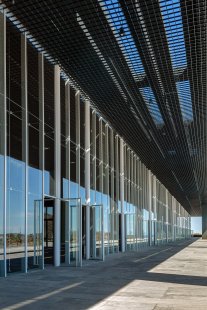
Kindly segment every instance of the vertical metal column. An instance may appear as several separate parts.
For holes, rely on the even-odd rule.
[[[25,260],[24,271],[27,272],[28,263],[27,242],[27,221],[28,199],[28,109],[27,78],[27,42],[26,33],[22,34],[21,35],[21,90],[22,112],[22,117],[23,121],[22,132],[22,159],[24,163],[25,161]]]
[[[148,170],[148,202],[149,218],[149,236],[148,234],[149,246],[153,245],[152,244],[152,182],[151,178],[152,178],[151,172],[152,171]]]
[[[169,227],[168,218],[168,206],[169,208],[168,203],[168,190],[166,189],[165,188],[166,192],[166,241],[168,244],[168,238],[169,240],[168,235],[168,225]]]
[[[123,140],[124,139],[120,138],[120,192],[121,210],[121,251],[124,252],[125,252],[125,224],[124,207],[124,151]]]
[[[65,84],[65,105],[66,123],[66,177],[68,181],[68,197],[66,198],[70,198],[70,85],[68,80]]]
[[[6,14],[4,10],[4,13],[0,12],[0,124],[1,128],[0,129],[0,154],[3,155],[3,169],[2,174],[3,180],[3,204],[0,208],[3,208],[2,213],[3,217],[0,225],[3,225],[3,259],[0,263],[0,276],[5,276],[5,278],[7,274],[6,265],[6,216],[7,194],[7,112],[6,89]]]
[[[110,225],[109,208],[110,207],[109,202],[109,156],[108,133],[108,124],[105,124],[105,147],[104,154],[105,152],[104,156],[105,164],[105,191],[107,198],[107,220],[109,221],[109,225]],[[109,252],[110,236],[108,239],[108,254]]]
[[[110,129],[110,161],[111,171],[110,175],[111,179],[110,186],[111,184],[111,190],[110,205],[111,223],[111,238],[112,252],[114,252],[114,235],[115,237],[114,229],[115,227],[114,222],[115,218],[114,201],[114,136],[113,131],[114,130]]]
[[[96,203],[96,114],[95,110],[93,110],[92,113],[92,169],[93,169],[92,173],[93,187],[95,195],[94,200],[95,198],[95,201],[92,203]]]
[[[92,188],[94,192],[94,196],[93,194],[94,199],[92,203],[92,204],[96,204],[96,113],[94,109],[92,112]],[[98,208],[95,207],[91,208],[90,212],[92,212],[92,219],[93,217],[91,234],[90,246],[92,253],[91,253],[93,258],[96,258],[96,217],[97,209]]]
[[[157,199],[156,195],[157,197],[156,190],[156,178],[153,174],[153,201],[152,199],[153,203],[154,219],[154,242],[156,246],[157,243]]]
[[[102,227],[103,231],[102,237],[103,251],[102,255],[104,261],[105,251],[105,238],[104,229],[105,229],[104,225],[104,221],[105,207],[106,207],[103,203],[103,134],[102,130],[103,130],[102,122],[102,118],[100,116],[99,121],[99,187],[101,195],[101,204],[103,204],[103,208],[102,217],[103,217],[102,219],[103,223]]]
[[[45,156],[45,152],[44,131],[44,57],[43,53],[39,53],[38,56],[38,76],[39,82],[38,80],[39,94],[39,120],[40,118],[39,125],[39,146],[40,144],[39,151],[40,167],[42,171],[42,215],[41,213],[42,219],[42,265],[42,269],[44,269],[44,174]]]
[[[61,239],[60,231],[61,209],[60,201],[61,191],[61,121],[60,116],[61,118],[60,109],[60,69],[58,65],[54,65],[54,95],[55,117],[55,198],[56,196],[55,203],[55,209],[54,238],[54,263],[55,267],[60,265],[60,260],[61,242],[60,237]]]
[[[100,159],[99,166],[99,185],[101,196],[101,203],[103,203],[103,197],[102,199],[103,191],[103,134],[102,117],[100,117],[99,120],[99,161]],[[104,206],[103,207],[104,209]]]
[[[177,240],[176,239],[175,230],[175,199],[172,195],[172,220],[173,234],[173,241]]]
[[[86,212],[86,259],[90,259],[90,103],[87,99],[85,102],[85,194]]]
[[[75,108],[76,126],[76,184],[78,185],[77,196],[79,199],[80,195],[80,93],[78,90],[75,95]]]
[[[116,238],[120,243],[119,236],[120,238],[119,234],[120,230],[119,225],[119,203],[120,199],[119,190],[119,183],[120,179],[119,174],[120,176],[119,169],[119,137],[117,134],[115,137],[115,195],[116,193],[115,198],[115,220],[116,234]],[[119,247],[119,243],[118,242],[118,247],[117,251],[119,251],[120,245]]]
[[[75,95],[75,108],[76,128],[76,178],[77,194],[77,198],[80,198],[80,91],[77,91]],[[81,225],[80,226],[78,230],[79,234],[77,237],[79,243],[78,246],[79,250],[78,253],[78,261],[79,261],[78,265],[82,266],[82,203],[79,207],[79,213],[78,215],[79,219],[77,225]]]
[[[65,126],[66,134],[66,139],[65,144],[66,142],[66,177],[68,181],[68,193],[67,198],[70,198],[70,85],[68,80],[65,84],[65,108],[66,122]],[[70,211],[71,205],[70,207],[70,202],[68,202],[65,211],[65,225],[66,229],[65,238],[66,242],[65,243],[65,262],[70,265]]]

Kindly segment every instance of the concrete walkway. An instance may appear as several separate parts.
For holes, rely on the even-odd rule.
[[[139,309],[143,310],[148,309],[183,309],[207,310],[207,241],[193,239],[169,245],[143,249],[138,253],[113,254],[107,257],[105,262],[85,262],[85,266],[81,268],[62,267],[58,268],[50,267],[43,271],[35,271],[26,275],[22,274],[11,275],[5,279],[0,279],[0,309],[34,309],[38,310],[45,309],[73,310],[73,309],[114,310]]]

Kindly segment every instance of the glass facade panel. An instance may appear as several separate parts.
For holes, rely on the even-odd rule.
[[[81,265],[81,258],[82,245],[84,243],[84,258],[88,248],[95,259],[122,250],[121,243],[125,244],[128,251],[139,250],[139,247],[155,244],[165,243],[190,236],[190,217],[184,209],[157,179],[148,170],[129,146],[124,142],[122,150],[119,136],[92,108],[90,112],[90,169],[89,173],[90,183],[90,206],[92,211],[89,219],[91,231],[89,243],[87,243],[86,225],[85,190],[87,177],[85,173],[86,156],[85,141],[85,98],[61,77],[60,82],[60,98],[61,118],[60,122],[61,150],[61,197],[55,197],[55,155],[54,129],[55,125],[54,96],[54,65],[50,62],[31,45],[27,44],[26,60],[22,56],[23,50],[22,35],[7,21],[7,46],[6,55],[7,69],[6,73],[7,95],[7,157],[4,157],[5,153],[4,140],[4,105],[1,97],[0,104],[0,261],[0,275],[4,275],[4,255],[6,254],[6,267],[8,273],[43,267],[45,258],[43,247],[43,234],[47,233],[46,239],[48,248],[55,248],[55,230],[53,226],[55,222],[56,210],[55,200],[62,198],[60,233],[62,244],[61,261],[74,261],[76,265]],[[4,192],[7,192],[6,217],[6,253],[4,251]],[[7,159],[7,183],[4,184],[4,158]],[[69,235],[65,228],[66,223],[70,229]],[[23,69],[27,69],[27,84],[25,74]],[[120,158],[123,153],[123,162]]]

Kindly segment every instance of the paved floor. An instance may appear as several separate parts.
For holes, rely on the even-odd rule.
[[[70,310],[77,309],[110,310],[135,309],[148,310],[152,309],[156,310],[161,309],[196,309],[207,310],[207,242],[200,239],[196,240],[194,239],[164,246],[155,247],[148,249],[143,249],[138,253],[113,254],[108,257],[105,262],[97,262],[93,261],[86,263],[83,268],[62,267],[58,268],[50,267],[43,271],[36,271],[26,275],[22,274],[18,274],[12,275],[5,279],[0,279],[0,309],[49,309]]]

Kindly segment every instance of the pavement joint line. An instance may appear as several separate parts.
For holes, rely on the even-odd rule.
[[[133,261],[134,263],[135,261],[135,263],[146,259],[153,256],[157,255],[162,252],[164,252],[170,249],[172,249],[172,247],[165,249],[158,252],[152,254],[139,259]]]

